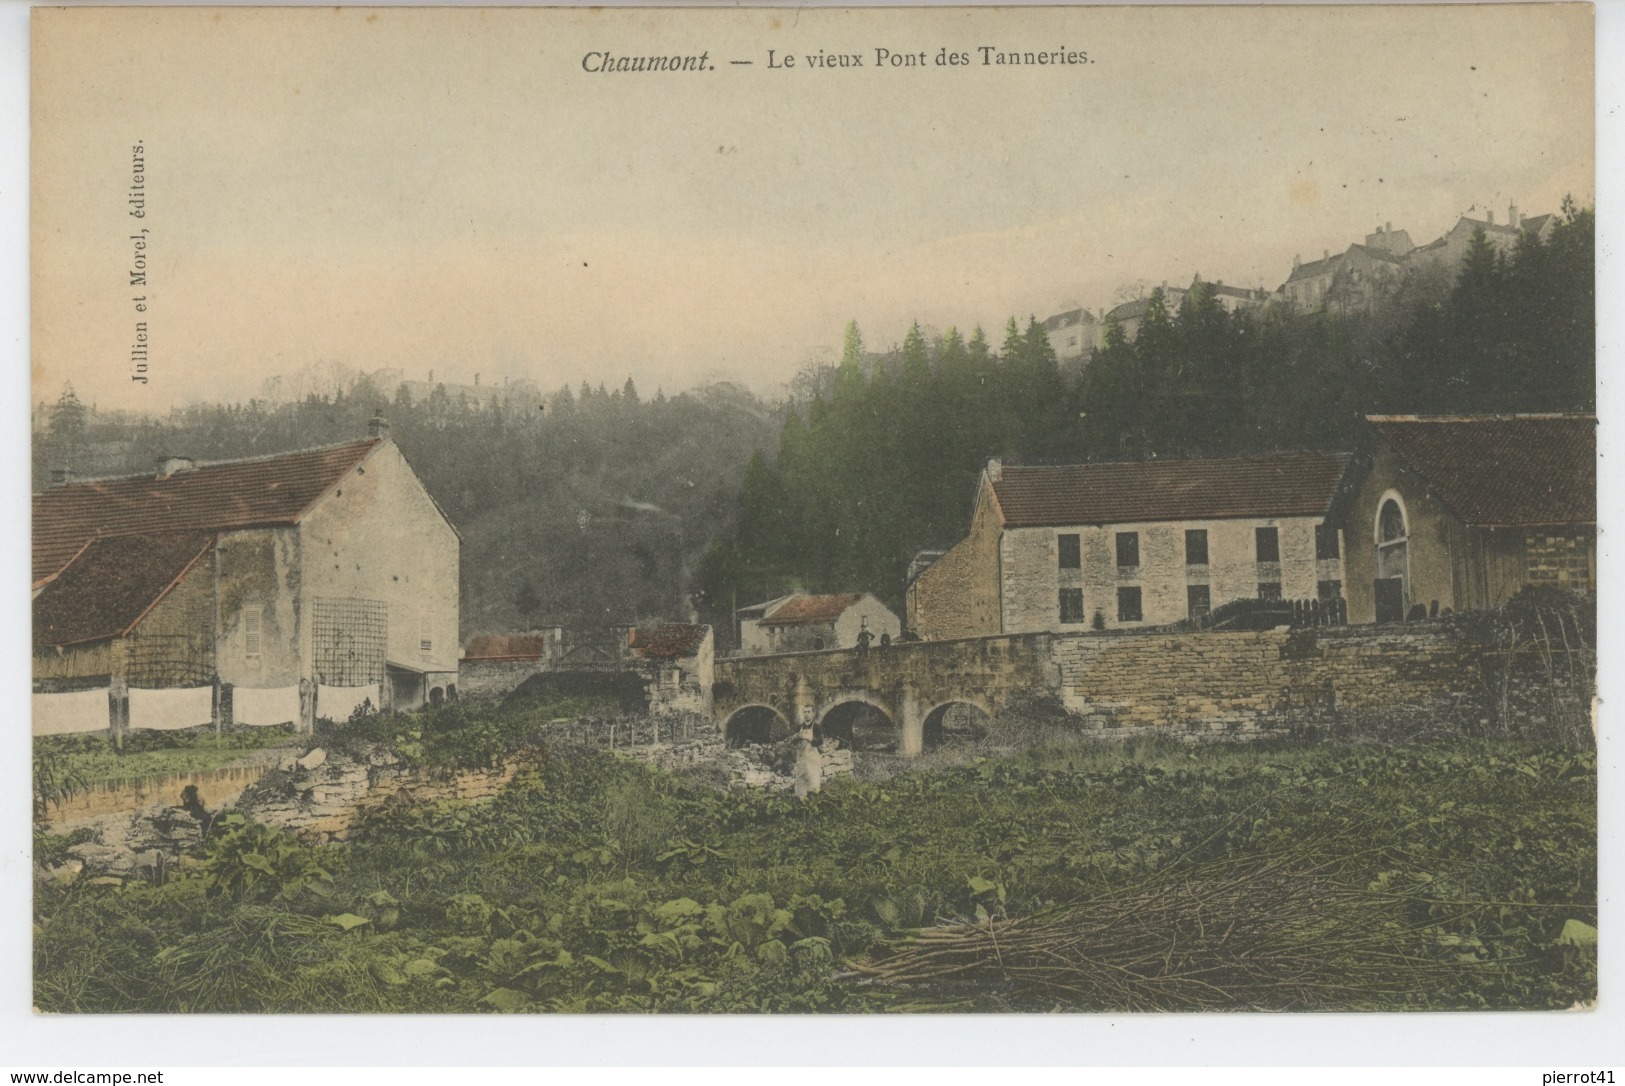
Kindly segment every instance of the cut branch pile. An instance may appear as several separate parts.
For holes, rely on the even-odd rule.
[[[940,992],[994,989],[1016,1004],[1103,1011],[1142,1011],[1375,1009],[1425,1005],[1466,970],[1494,968],[1433,950],[1439,943],[1405,920],[1402,900],[1339,885],[1328,869],[1282,859],[1208,865],[1179,877],[1108,890],[1091,899],[1032,915],[931,928],[887,957],[848,963],[854,972],[884,983],[922,985]]]

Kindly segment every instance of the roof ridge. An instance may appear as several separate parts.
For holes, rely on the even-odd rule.
[[[348,441],[240,458],[202,462],[194,462],[194,467],[177,475],[189,475],[208,469],[266,462],[301,455],[325,453],[342,449],[372,444],[382,444],[385,439],[377,436]],[[71,482],[52,486],[38,493],[57,492],[85,485],[157,478],[151,471],[76,479]]]

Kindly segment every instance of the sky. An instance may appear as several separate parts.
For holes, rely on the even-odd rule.
[[[465,382],[526,376],[546,388],[633,378],[645,393],[729,379],[771,395],[810,360],[834,358],[847,320],[857,320],[871,350],[898,344],[912,320],[934,329],[983,327],[997,344],[1006,319],[1113,305],[1130,286],[1204,278],[1275,289],[1301,258],[1339,251],[1386,222],[1426,243],[1464,215],[1555,212],[1566,193],[1587,204],[1594,194],[1591,14],[1586,6],[1489,6],[1432,8],[615,11],[400,9],[76,9],[35,11],[32,65],[33,400],[54,400],[65,381],[98,407],[162,412],[193,400],[243,399],[315,367],[401,368],[409,378]],[[588,54],[707,56],[707,71],[600,72]],[[1087,63],[1020,66],[985,63],[980,49],[1085,55]],[[143,147],[142,218],[130,216],[135,144]],[[818,53],[860,56],[862,68],[809,67]],[[146,243],[147,283],[129,286],[137,236]],[[877,49],[925,63],[876,67]],[[144,372],[131,363],[141,322],[147,337]]]

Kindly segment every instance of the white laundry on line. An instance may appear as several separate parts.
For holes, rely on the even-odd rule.
[[[106,731],[110,728],[109,691],[106,687],[92,690],[61,693],[35,693],[32,697],[32,732],[35,736]]]
[[[318,686],[315,716],[343,724],[363,702],[370,701],[373,710],[381,708],[378,683],[355,687],[335,687],[324,685]]]
[[[232,690],[232,718],[235,725],[264,726],[299,722],[301,718],[300,692],[297,686],[273,688],[249,688],[238,686]]]
[[[187,688],[145,689],[132,687],[129,691],[129,729],[175,730],[210,724],[214,721],[212,685]]]

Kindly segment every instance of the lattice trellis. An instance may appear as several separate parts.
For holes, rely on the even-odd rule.
[[[201,685],[213,681],[212,640],[207,633],[187,634],[164,634],[146,633],[138,630],[126,641],[127,651],[125,678],[130,685],[149,688]]]
[[[314,646],[314,669],[316,681],[333,686],[359,686],[384,681],[388,633],[388,606],[382,601],[361,599],[316,597],[312,601],[312,631]]]

